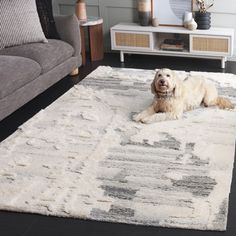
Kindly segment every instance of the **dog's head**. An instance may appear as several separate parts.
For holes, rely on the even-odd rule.
[[[159,94],[169,93],[173,92],[174,96],[180,96],[180,88],[178,78],[177,80],[175,72],[169,69],[164,68],[157,71],[154,79],[151,85],[151,89],[152,93],[156,95]]]

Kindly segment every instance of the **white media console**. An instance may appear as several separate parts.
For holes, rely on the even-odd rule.
[[[208,30],[197,30],[191,31],[182,27],[161,26],[157,27],[147,26],[148,27],[141,26],[135,23],[121,23],[111,27],[111,40],[112,50],[116,50],[120,51],[120,60],[124,62],[124,53],[133,54],[141,54],[160,55],[186,57],[193,57],[213,59],[221,59],[221,68],[225,68],[225,63],[228,57],[233,56],[234,34],[234,30],[230,28],[212,28]],[[172,38],[176,38],[184,40],[185,47],[183,51],[173,51],[161,50],[160,46],[164,39],[169,39]]]

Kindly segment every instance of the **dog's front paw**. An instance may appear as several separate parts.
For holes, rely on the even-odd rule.
[[[139,113],[140,114],[136,114],[132,116],[132,120],[138,122],[140,122],[142,118],[143,118],[141,114]]]
[[[149,116],[145,117],[142,119],[141,120],[142,123],[149,124],[157,122],[160,122],[166,120],[166,114],[164,113],[156,113],[156,114]]]
[[[146,118],[142,118],[141,121],[142,123],[146,124],[150,124],[154,122],[155,121],[151,118],[153,117],[144,117]]]

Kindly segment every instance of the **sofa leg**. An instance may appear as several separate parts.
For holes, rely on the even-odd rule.
[[[77,68],[73,70],[70,74],[70,76],[75,76],[79,74],[79,68]]]

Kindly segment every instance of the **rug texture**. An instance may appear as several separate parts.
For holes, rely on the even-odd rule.
[[[133,122],[131,118],[132,114],[139,112],[147,107],[151,102],[153,97],[150,91],[150,84],[156,72],[145,70],[122,69],[107,67],[100,67],[81,82],[47,108],[39,113],[23,125],[11,136],[0,144],[0,209],[12,211],[27,212],[66,217],[71,217],[95,220],[167,227],[174,227],[205,230],[225,230],[227,223],[228,205],[234,158],[236,127],[236,111],[230,111],[220,110],[216,107],[202,108],[186,113],[181,120],[169,121],[147,125]],[[217,85],[220,94],[230,98],[236,104],[236,76],[231,74],[191,72],[191,74],[203,75]],[[181,71],[176,73],[182,78],[189,74]]]

